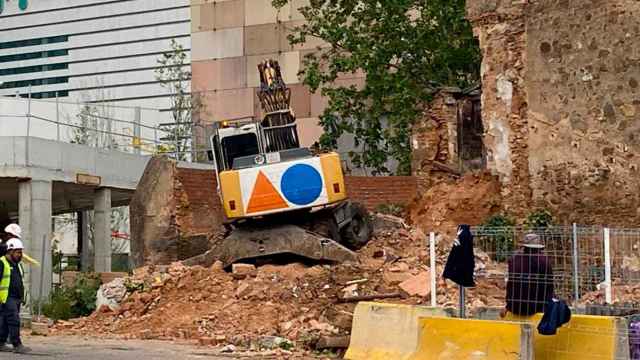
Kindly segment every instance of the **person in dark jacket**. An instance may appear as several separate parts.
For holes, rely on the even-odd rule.
[[[21,240],[16,237],[7,241],[7,254],[0,258],[0,351],[8,351],[10,350],[6,343],[9,340],[13,346],[13,351],[17,353],[27,353],[31,350],[23,345],[20,336],[20,308],[24,298],[23,269],[20,263],[22,259],[22,252],[24,247]]]
[[[508,274],[506,290],[506,307],[501,311],[501,316],[504,317],[509,313],[519,316],[530,316],[544,311],[545,304],[553,298],[554,294],[553,272],[550,260],[547,256],[543,254],[544,245],[537,234],[527,234],[524,239],[523,249],[508,260]]]

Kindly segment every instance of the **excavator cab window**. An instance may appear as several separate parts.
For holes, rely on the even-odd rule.
[[[260,150],[257,137],[255,133],[247,133],[238,135],[223,137],[221,145],[225,162],[227,168],[231,168],[235,159],[237,158],[259,154]]]

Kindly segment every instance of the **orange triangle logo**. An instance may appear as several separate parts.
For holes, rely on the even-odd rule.
[[[265,175],[261,172],[259,172],[257,178],[247,209],[247,213],[254,213],[289,207],[287,204]]]

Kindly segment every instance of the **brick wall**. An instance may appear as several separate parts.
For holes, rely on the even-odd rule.
[[[191,228],[190,233],[195,234],[205,232],[215,223],[211,217],[222,213],[221,203],[216,193],[216,179],[214,173],[209,170],[186,169],[178,168],[178,179],[186,196],[188,207],[183,207],[181,212],[182,225],[185,220],[191,221]],[[362,203],[370,210],[375,210],[380,204],[393,204],[406,205],[413,200],[417,193],[418,183],[417,177],[406,176],[371,177],[359,176],[345,176],[348,197],[353,201]],[[207,216],[192,217],[194,212],[198,214],[207,214]]]
[[[179,203],[178,215],[179,219],[178,222],[182,231],[188,235],[205,234],[209,232],[213,229],[218,228],[221,222],[222,210],[221,203],[216,192],[216,178],[214,172],[210,170],[183,168],[178,167],[176,175],[176,187],[179,192],[182,199]]]
[[[351,200],[362,203],[370,210],[375,210],[379,205],[386,204],[393,204],[406,205],[410,203],[417,194],[418,181],[416,177],[407,176],[370,177],[346,176],[345,178],[347,194]]]

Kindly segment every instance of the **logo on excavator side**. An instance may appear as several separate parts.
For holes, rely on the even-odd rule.
[[[262,170],[258,172],[249,201],[246,212],[249,214],[287,208],[291,206],[304,206],[312,204],[319,199],[323,190],[323,180],[321,175],[316,168],[307,164],[296,164],[286,169],[282,175],[278,184],[274,184]]]

